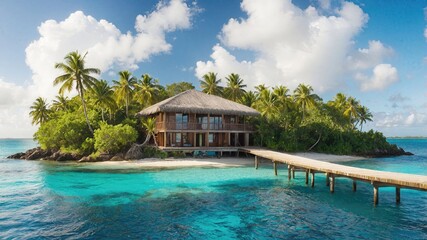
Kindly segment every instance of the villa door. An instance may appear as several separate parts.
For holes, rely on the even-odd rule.
[[[205,134],[201,133],[197,133],[196,136],[196,147],[201,147],[206,146],[205,143]]]

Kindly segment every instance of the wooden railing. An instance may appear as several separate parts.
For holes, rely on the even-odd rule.
[[[206,130],[217,131],[225,130],[228,131],[254,131],[254,127],[249,124],[224,123],[220,124],[216,124],[210,123],[212,124],[204,123],[197,123],[191,122],[187,123],[169,122],[157,122],[155,127],[159,130],[197,130],[204,131],[202,130],[208,131]]]

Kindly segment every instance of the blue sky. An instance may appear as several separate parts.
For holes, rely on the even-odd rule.
[[[66,53],[75,50],[88,51],[88,63],[101,69],[103,78],[109,80],[115,79],[118,70],[131,69],[136,77],[147,72],[164,84],[180,81],[189,81],[199,88],[199,78],[208,71],[215,71],[222,78],[232,72],[239,73],[245,80],[249,88],[262,83],[268,86],[283,84],[293,89],[299,83],[309,83],[322,98],[329,100],[338,92],[343,92],[358,99],[374,113],[374,121],[367,127],[384,132],[386,136],[427,136],[427,2],[419,0],[409,1],[343,1],[325,0],[295,1],[281,0],[261,1],[249,0],[183,1],[179,0],[163,1],[154,0],[136,1],[37,1],[5,0],[0,2],[0,121],[0,137],[31,137],[37,126],[31,126],[28,115],[29,107],[36,97],[53,98],[58,90],[50,84],[57,73],[53,68],[54,63],[60,61]]]

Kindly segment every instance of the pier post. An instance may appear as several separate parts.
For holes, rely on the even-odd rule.
[[[306,169],[305,172],[305,184],[308,185],[309,175],[309,169]]]
[[[273,163],[275,176],[277,176],[278,175],[277,170],[277,163],[275,160]]]
[[[290,182],[291,178],[292,170],[291,172],[292,166],[290,165],[288,165],[288,179]]]
[[[373,185],[374,189],[374,205],[377,205],[379,201],[379,189],[378,185],[374,183]]]
[[[292,178],[295,179],[295,168],[293,165],[292,170]]]
[[[331,193],[334,193],[335,177],[334,174],[329,174],[329,178],[330,190]]]
[[[330,185],[329,178],[330,174],[328,173],[324,174],[326,175],[326,186],[329,186]]]
[[[255,156],[255,169],[258,169],[259,163],[258,156]]]
[[[311,186],[313,189],[315,182],[315,172],[316,171],[310,170],[311,176]]]
[[[396,203],[399,204],[400,202],[400,187],[396,187]]]
[[[354,179],[353,182],[352,187],[354,193],[357,189],[356,181]]]

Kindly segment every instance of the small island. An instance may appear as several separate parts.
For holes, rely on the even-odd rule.
[[[62,63],[57,63],[54,67],[61,70],[63,74],[54,79],[53,84],[60,86],[58,96],[50,103],[39,96],[31,107],[32,123],[40,126],[33,138],[39,143],[40,147],[16,154],[8,157],[33,160],[40,159],[62,161],[76,160],[81,162],[138,159],[149,157],[183,156],[190,151],[205,150],[214,151],[237,150],[239,146],[252,145],[287,152],[315,152],[342,155],[351,155],[369,157],[395,156],[409,154],[395,145],[388,143],[382,133],[371,130],[363,132],[363,125],[368,121],[372,121],[372,115],[367,107],[354,98],[338,92],[333,100],[325,102],[316,94],[311,86],[301,84],[292,92],[284,85],[269,87],[262,85],[256,86],[254,91],[247,91],[243,80],[238,74],[232,73],[225,79],[225,87],[215,73],[211,72],[204,75],[200,85],[202,92],[196,91],[192,83],[179,82],[164,86],[160,85],[158,80],[145,73],[139,80],[129,71],[119,71],[117,80],[112,80],[112,86],[105,80],[99,80],[94,76],[101,72],[96,68],[85,68],[85,56],[76,51],[68,54]],[[63,95],[70,92],[78,94],[71,98]]]

